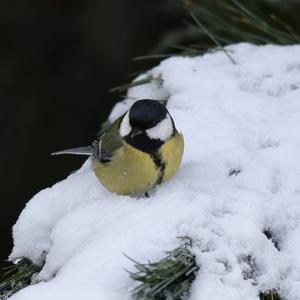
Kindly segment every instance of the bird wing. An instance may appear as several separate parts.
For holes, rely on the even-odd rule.
[[[122,147],[123,141],[123,140],[119,133],[119,129],[120,123],[124,115],[120,116],[116,121],[115,120],[108,130],[101,135],[99,139],[97,142],[92,144],[97,145],[97,150],[96,155],[94,154],[102,163],[106,163],[110,161],[112,156],[115,151],[121,147]],[[93,150],[96,146],[92,146]]]
[[[93,156],[100,160],[103,163],[109,162],[114,152],[115,151],[122,146],[122,138],[119,133],[119,129],[120,123],[124,115],[122,115],[104,132],[93,142],[91,146],[85,147],[72,148],[52,153],[51,155],[60,155],[65,154],[78,155],[82,155]]]

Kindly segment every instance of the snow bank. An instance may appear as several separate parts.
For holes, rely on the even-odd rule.
[[[254,46],[247,44],[239,44],[227,48],[237,62],[236,66],[221,52],[194,58],[174,57],[166,60],[147,74],[160,79],[149,84],[131,88],[125,101],[116,105],[109,119],[114,119],[126,110],[136,100],[141,98],[168,99],[168,108],[185,138],[185,151],[182,164],[176,176],[169,182],[159,187],[149,199],[138,199],[110,194],[99,184],[91,168],[91,163],[88,159],[80,170],[63,181],[37,194],[27,205],[14,228],[14,247],[10,260],[25,256],[38,263],[45,257],[45,266],[38,276],[40,283],[26,288],[9,299],[16,300],[97,300],[119,300],[130,299],[130,291],[136,284],[129,277],[125,269],[133,270],[133,264],[123,253],[141,262],[161,260],[167,250],[171,250],[178,246],[179,240],[175,237],[188,235],[197,241],[193,250],[201,268],[192,287],[190,299],[258,300],[258,292],[278,288],[284,299],[294,300],[300,298],[300,163],[300,46]],[[271,231],[280,251],[262,231]],[[248,279],[244,280],[245,274],[251,274]]]

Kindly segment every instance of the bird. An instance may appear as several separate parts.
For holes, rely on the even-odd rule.
[[[116,194],[133,196],[142,195],[149,196],[149,192],[162,183],[169,180],[176,172],[181,162],[184,149],[184,142],[183,135],[177,130],[173,119],[166,107],[160,101],[151,99],[143,99],[135,101],[128,111],[114,121],[107,130],[102,133],[90,146],[86,147],[73,148],[52,153],[54,155],[66,154],[87,155],[92,157],[92,167],[95,174],[102,185],[111,192]]]

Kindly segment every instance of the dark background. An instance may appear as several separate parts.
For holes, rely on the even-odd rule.
[[[132,62],[133,57],[164,52],[173,43],[178,42],[178,32],[182,32],[182,19],[186,18],[186,13],[173,3],[179,0],[44,0],[10,0],[0,2],[0,139],[1,176],[0,181],[1,198],[0,215],[0,266],[10,253],[12,245],[11,228],[28,200],[37,192],[63,179],[70,173],[80,167],[85,158],[68,156],[50,157],[51,152],[71,147],[88,145],[92,141],[114,104],[122,99],[122,94],[111,93],[107,90],[134,79],[127,76],[131,73],[148,69],[159,61],[146,61]],[[242,0],[256,12],[272,5],[271,11],[278,13],[300,33],[299,17],[300,5],[297,1]],[[215,0],[197,0],[198,3],[214,6]],[[185,0],[186,4],[193,1]]]
[[[11,228],[28,200],[40,190],[47,187],[64,178],[71,172],[79,168],[85,159],[80,157],[50,157],[51,152],[69,147],[87,145],[92,141],[114,104],[121,99],[119,93],[108,93],[109,89],[129,81],[128,74],[151,67],[151,62],[134,63],[131,58],[153,52],[153,47],[158,44],[169,28],[180,22],[178,16],[168,13],[162,0],[90,0],[84,1],[46,0],[37,0],[21,1],[12,0],[0,2],[0,100],[1,174],[0,263],[7,258],[12,246]]]

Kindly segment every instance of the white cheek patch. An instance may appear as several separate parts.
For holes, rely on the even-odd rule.
[[[129,112],[127,112],[123,118],[120,125],[119,132],[122,137],[125,137],[126,136],[131,132],[132,128],[129,122]]]
[[[150,139],[158,139],[162,141],[166,141],[173,133],[173,124],[171,118],[169,114],[167,114],[166,118],[160,122],[154,127],[147,130],[146,131],[147,134]]]

